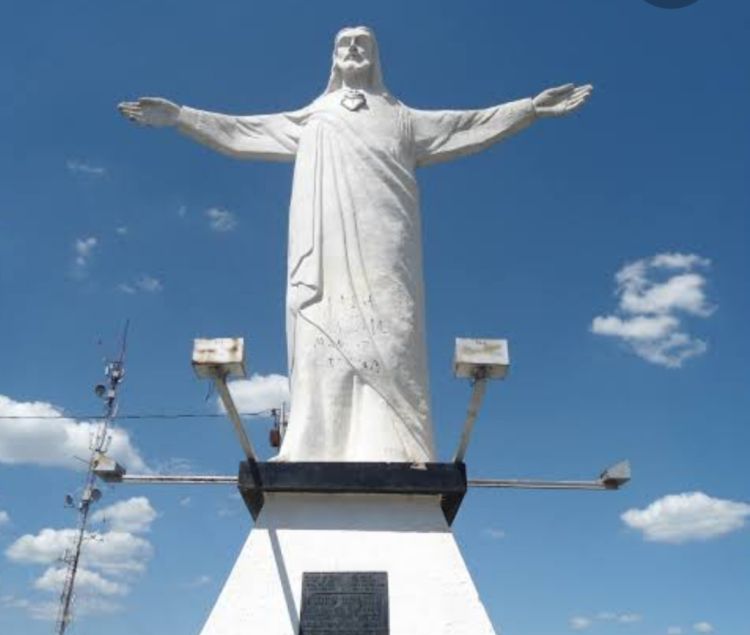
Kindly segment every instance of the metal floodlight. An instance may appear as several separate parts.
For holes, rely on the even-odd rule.
[[[227,385],[227,379],[231,377],[246,377],[246,372],[244,354],[244,338],[218,338],[214,339],[194,339],[192,366],[198,378],[213,380],[228,416],[234,427],[241,445],[248,461],[254,465],[257,461],[256,454],[249,438],[245,430],[240,416]]]
[[[600,475],[599,479],[604,486],[608,489],[618,489],[625,484],[631,479],[631,470],[629,461],[622,461],[608,468]]]
[[[106,482],[110,483],[122,481],[122,477],[126,474],[126,469],[121,465],[111,458],[104,455],[99,455],[94,462],[94,474]]]
[[[246,377],[244,353],[244,338],[216,338],[214,339],[195,339],[192,356],[192,366],[197,376],[203,379],[208,378],[213,379],[218,376],[229,377]]]
[[[106,395],[107,393],[107,389],[105,385],[101,384],[97,384],[94,389],[96,396],[103,399]]]
[[[457,338],[455,342],[454,365],[454,373],[456,377],[475,379],[483,378],[502,379],[506,376],[509,368],[508,342],[504,339],[479,339]]]
[[[479,339],[457,338],[455,344],[454,361],[453,365],[455,377],[472,379],[473,384],[469,407],[459,443],[454,459],[456,463],[463,462],[475,421],[477,417],[486,388],[487,379],[503,379],[507,374],[509,367],[508,342],[504,339]]]

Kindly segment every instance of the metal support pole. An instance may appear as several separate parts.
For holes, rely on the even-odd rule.
[[[499,488],[522,489],[565,490],[600,490],[617,489],[617,486],[611,486],[602,481],[549,481],[518,479],[468,479],[468,486],[478,488]]]
[[[475,375],[472,389],[472,393],[458,448],[454,457],[453,462],[457,463],[463,462],[470,440],[474,425],[476,419],[485,393],[488,380],[486,370],[480,368]]]
[[[252,464],[257,463],[257,457],[251,441],[246,432],[241,418],[227,386],[225,373],[217,373],[214,378],[214,382],[228,416],[234,427],[243,450],[248,461]]]

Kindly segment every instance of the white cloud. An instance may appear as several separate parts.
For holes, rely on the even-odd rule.
[[[180,205],[177,211],[177,215],[181,218],[182,218],[186,217],[187,213],[187,207],[184,205]]]
[[[116,227],[115,232],[119,235],[123,236],[128,234],[129,230],[127,226],[120,226]]]
[[[106,522],[111,531],[138,533],[147,532],[158,515],[146,497],[141,496],[118,502],[95,512],[92,517],[93,522]]]
[[[592,625],[592,620],[589,618],[581,616],[575,616],[569,619],[569,625],[571,629],[579,631],[588,629]]]
[[[163,289],[163,283],[159,279],[147,274],[143,274],[132,282],[127,282],[120,283],[117,287],[118,290],[124,293],[132,295],[140,291],[147,293],[160,293]]]
[[[109,596],[119,596],[126,595],[130,589],[128,585],[110,580],[94,571],[79,567],[76,573],[75,587],[77,596],[87,593],[94,593]],[[34,583],[35,589],[59,593],[63,587],[67,572],[67,568],[57,567],[49,567]]]
[[[237,225],[237,220],[235,216],[231,211],[218,208],[209,208],[205,213],[208,218],[211,229],[217,232],[228,232],[234,230]]]
[[[0,527],[1,527],[10,523],[10,516],[7,511],[1,510],[0,511]]]
[[[153,552],[150,542],[142,538],[126,532],[111,531],[101,534],[88,533],[82,551],[81,562],[84,567],[97,570],[103,573],[142,573]],[[59,559],[73,544],[77,531],[73,529],[58,529],[44,528],[37,534],[26,534],[16,540],[5,551],[7,558],[16,563],[29,564],[54,565]]]
[[[32,618],[38,620],[52,620],[56,619],[59,608],[59,603],[55,601],[46,601],[40,602],[32,601],[26,598],[21,598],[8,594],[0,597],[0,605],[4,608],[9,608],[23,610]]]
[[[485,528],[483,531],[484,535],[485,535],[492,539],[497,540],[502,539],[506,537],[505,531],[495,528]]]
[[[695,270],[704,270],[710,267],[710,261],[695,254],[664,253],[626,264],[616,275],[618,306],[615,314],[594,317],[589,329],[596,334],[619,338],[637,355],[649,362],[672,368],[680,367],[688,359],[702,354],[708,349],[705,342],[688,334],[683,328],[682,316],[706,318],[716,309],[708,301],[705,289],[707,282],[706,277]]]
[[[210,576],[203,574],[205,575],[200,575],[196,577],[184,585],[188,588],[196,588],[208,585],[212,582],[212,578]]]
[[[671,626],[667,628],[667,635],[682,635],[683,631],[682,627],[676,626]]]
[[[693,492],[674,495],[669,495],[655,501],[644,509],[630,509],[621,515],[622,520],[630,527],[642,532],[646,540],[651,541],[677,544],[693,541],[709,540],[742,528],[750,514],[750,505],[742,502],[713,498],[701,492]]]
[[[184,497],[179,500],[179,505],[182,507],[187,507],[191,506],[192,502],[192,498],[189,496],[185,497]]]
[[[90,176],[100,177],[106,175],[106,170],[104,167],[98,166],[78,160],[70,159],[66,161],[66,167],[71,173],[78,174],[82,174]]]
[[[282,404],[289,402],[289,387],[288,378],[279,374],[262,375],[254,374],[248,379],[237,380],[229,383],[228,387],[240,413],[259,413],[276,408],[280,408]],[[217,398],[217,406],[220,412],[224,412],[222,402]]]
[[[704,621],[693,624],[693,628],[696,632],[704,634],[711,633],[714,631],[713,625]]]
[[[82,546],[81,557],[75,584],[75,614],[113,613],[123,607],[113,599],[129,594],[133,577],[144,573],[153,552],[151,543],[131,532],[147,530],[156,515],[148,500],[140,496],[111,506],[94,515],[94,519],[102,512],[112,519],[113,530],[101,534],[87,533]],[[34,589],[59,595],[68,572],[59,560],[73,548],[78,532],[74,529],[56,529],[46,528],[35,534],[26,534],[14,541],[5,551],[6,558],[15,563],[24,565],[46,565],[46,569],[33,583]],[[35,619],[51,620],[57,617],[57,602],[36,600],[8,595],[0,597],[0,606],[23,610]]]
[[[98,239],[93,236],[89,236],[76,239],[73,244],[74,257],[73,266],[73,275],[80,277],[85,276],[94,251],[98,244]]]
[[[0,394],[0,464],[30,464],[81,469],[83,464],[74,457],[88,457],[90,440],[99,424],[94,422],[80,421],[65,417],[63,411],[47,402],[19,402]],[[146,464],[132,443],[127,431],[114,426],[110,431],[112,440],[108,454],[132,471],[148,471]]]
[[[625,613],[617,616],[617,621],[622,624],[631,624],[639,622],[642,620],[642,616],[640,614],[630,613]]]

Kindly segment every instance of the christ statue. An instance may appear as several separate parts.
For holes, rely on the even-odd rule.
[[[589,97],[593,87],[568,84],[543,91],[537,96],[478,110],[416,110],[395,99],[384,84],[375,36],[368,27],[345,28],[335,36],[331,74],[324,92],[310,104],[296,111],[256,115],[227,115],[181,106],[162,98],[147,97],[118,105],[127,119],[148,126],[173,126],[192,139],[237,159],[295,162],[289,222],[286,322],[291,401],[288,428],[276,461],[377,461],[422,463],[436,460],[430,409],[426,352],[420,206],[415,169],[481,151],[543,118],[562,116],[579,109]]]

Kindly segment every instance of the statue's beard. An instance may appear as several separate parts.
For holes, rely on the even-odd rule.
[[[366,89],[371,87],[371,70],[372,66],[369,61],[356,61],[348,60],[337,64],[339,73],[344,84],[353,87]]]

